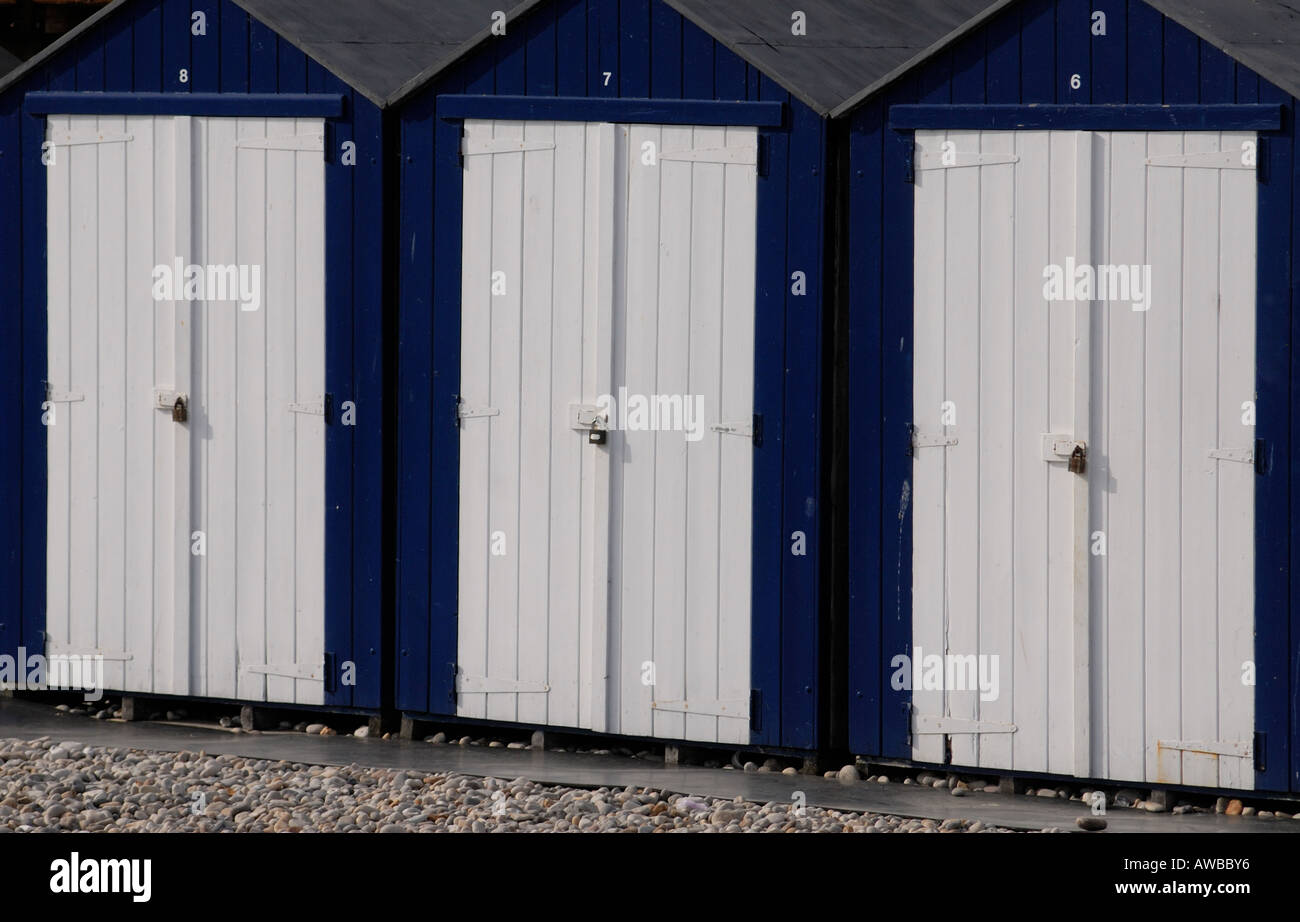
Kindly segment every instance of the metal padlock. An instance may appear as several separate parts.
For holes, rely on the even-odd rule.
[[[602,429],[598,429],[594,420],[591,429],[588,435],[589,444],[606,444],[606,432]]]
[[[1086,471],[1086,450],[1083,445],[1076,445],[1070,455],[1068,462],[1068,469],[1071,473],[1082,474]]]
[[[186,400],[184,396],[178,396],[175,401],[172,408],[172,418],[174,422],[181,423],[187,422],[188,418],[188,413]]]

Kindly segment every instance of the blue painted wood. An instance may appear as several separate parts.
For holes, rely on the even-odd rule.
[[[912,481],[910,449],[913,399],[913,186],[905,179],[912,151],[912,135],[887,132],[883,139],[883,253],[881,354],[882,386],[879,447],[882,469],[879,528],[881,544],[881,648],[880,652],[881,756],[910,759],[910,690],[891,688],[888,665],[895,655],[911,653],[912,559]],[[919,83],[906,79],[887,94],[886,104],[905,103],[919,98]],[[850,362],[862,362],[851,355]]]
[[[1119,104],[1127,101],[1127,67],[1128,45],[1127,0],[1095,0],[1088,24],[1091,53],[1091,102],[1095,104]],[[1098,12],[1104,14],[1105,35],[1092,34],[1094,26],[1092,18]]]
[[[45,121],[23,115],[20,119],[22,154],[22,323],[21,408],[22,458],[22,545],[25,551],[22,558],[21,639],[29,654],[44,651],[46,584],[47,440],[40,412],[47,378],[46,170],[40,159],[45,133]],[[10,90],[16,98],[21,87]]]
[[[134,90],[138,92],[158,92],[163,89],[162,76],[162,61],[160,51],[162,44],[162,10],[157,4],[145,4],[138,7],[139,14],[133,27]]]
[[[1198,102],[1199,72],[1200,63],[1198,41],[1192,33],[1177,23],[1166,19],[1164,25],[1164,55],[1163,60],[1164,82],[1164,103],[1169,104],[1191,104]]]
[[[381,111],[358,93],[352,93],[352,119],[358,150],[354,179],[352,258],[353,262],[352,339],[352,391],[358,417],[353,436],[353,573],[352,595],[354,656],[357,666],[356,702],[374,708],[387,688],[387,674],[383,668],[386,594],[384,553],[392,551],[385,529],[386,440],[384,422],[389,405],[386,386],[384,334],[387,327],[385,306],[391,303],[385,240],[389,238],[387,210],[389,196],[384,120]]]
[[[1279,469],[1290,470],[1295,448],[1294,439],[1300,432],[1300,404],[1296,399],[1296,391],[1300,386],[1295,349],[1300,318],[1300,160],[1300,128],[1295,120],[1300,108],[1300,102],[1293,98],[1287,101],[1288,110],[1285,129],[1269,156],[1279,158],[1279,170],[1289,161],[1291,210],[1289,279],[1280,273],[1270,275],[1269,284],[1276,287],[1276,306],[1283,309],[1288,293],[1292,333],[1290,341],[1291,369],[1291,439],[1286,441],[1287,455],[1279,459]],[[1300,636],[1300,609],[1296,592],[1291,592],[1290,633],[1285,645],[1291,653],[1287,664],[1290,681],[1268,690],[1271,694],[1265,713],[1270,722],[1283,708],[1283,697],[1290,704],[1288,750],[1281,758],[1289,758],[1289,785],[1291,791],[1300,791],[1300,702],[1295,699],[1300,690],[1300,650],[1296,647]],[[1286,522],[1282,521],[1280,511],[1272,511],[1274,531],[1290,530],[1291,555],[1300,553],[1300,543],[1296,538],[1296,509],[1292,506]],[[1269,198],[1277,197],[1277,206],[1270,205],[1270,216],[1282,217],[1287,190],[1279,183],[1279,188],[1271,192]],[[1300,499],[1300,489],[1295,488],[1296,475],[1293,471],[1290,497],[1293,503]],[[1264,772],[1270,785],[1282,780],[1271,766]],[[1274,99],[1286,99],[1285,95],[1269,84],[1266,95]],[[1258,238],[1269,246],[1282,238],[1271,233]],[[1295,560],[1292,556],[1290,571],[1293,580],[1297,580]],[[1257,629],[1257,648],[1264,633]],[[1278,226],[1275,231],[1285,234],[1286,226]],[[1276,567],[1277,558],[1270,556],[1270,562]],[[1289,293],[1283,283],[1289,280]],[[1257,618],[1261,607],[1257,602]]]
[[[193,93],[213,93],[221,91],[221,6],[218,0],[193,0],[192,12],[204,14],[206,34],[193,34],[197,25],[191,17],[189,25],[191,56],[190,88]]]
[[[790,546],[783,520],[784,499],[783,452],[785,442],[783,376],[764,372],[783,365],[789,269],[785,253],[788,230],[789,188],[788,184],[790,132],[763,130],[759,136],[768,148],[767,171],[757,180],[757,259],[755,325],[755,414],[763,417],[763,438],[753,455],[752,527],[753,531],[751,685],[761,693],[758,702],[759,718],[752,738],[756,744],[778,745],[782,739],[783,681],[780,654],[783,644],[782,612],[784,560]],[[760,93],[784,100],[787,95],[766,81],[760,81]],[[688,69],[696,63],[688,53],[686,60]]]
[[[227,0],[222,0],[220,46],[220,92],[249,92],[249,41],[250,19],[247,13]]]
[[[1056,8],[1057,67],[1055,81],[1057,102],[1063,104],[1088,104],[1092,102],[1092,82],[1090,16],[1092,8],[1091,0],[1057,0]],[[1076,89],[1073,81],[1077,75],[1079,84]]]
[[[953,70],[952,75],[952,102],[962,104],[983,104],[986,100],[986,34],[981,31],[960,42],[952,51]]]
[[[129,92],[133,90],[133,58],[132,25],[130,17],[121,15],[107,20],[104,24],[104,51],[105,77],[103,89],[112,92]]]
[[[849,418],[848,503],[852,531],[857,535],[848,545],[848,641],[849,747],[852,752],[881,753],[881,586],[883,570],[880,541],[881,503],[881,364],[849,362],[849,405],[855,409]],[[882,196],[884,130],[882,101],[873,99],[853,115],[849,136],[849,156],[853,171],[849,189],[847,257],[849,262],[848,341],[868,355],[879,355],[883,313],[882,304],[883,253],[882,240],[883,201]],[[990,77],[995,72],[991,58]]]
[[[1165,101],[1163,94],[1164,19],[1156,10],[1140,0],[1128,0],[1128,56],[1127,63],[1128,85],[1128,102],[1132,104],[1158,104]]]
[[[778,126],[782,123],[784,104],[776,101],[749,102],[742,101],[626,99],[606,99],[582,97],[538,97],[503,95],[488,96],[447,94],[438,97],[437,118],[487,118],[521,120],[605,121],[629,123]]]
[[[1216,49],[1204,43],[1200,43],[1199,48],[1200,63],[1199,68],[1200,81],[1199,94],[1199,102],[1203,104],[1231,104],[1235,102],[1235,62]]]
[[[192,91],[192,66],[190,50],[190,0],[161,0],[162,24],[162,86],[167,92],[188,93]]]
[[[1273,130],[1281,124],[1282,107],[1278,105],[1122,105],[1090,106],[1066,105],[1005,105],[969,106],[920,104],[890,107],[889,127],[900,130],[934,128],[996,130],[1040,129],[1063,130],[1195,131],[1200,130]]]
[[[619,85],[619,95],[623,97],[642,98],[649,96],[650,76],[650,43],[651,33],[649,0],[619,0],[619,64],[617,77]]]
[[[313,117],[334,118],[343,114],[343,95],[335,93],[310,94],[304,93],[281,94],[271,93],[187,93],[100,93],[34,92],[26,96],[25,109],[31,115],[60,114],[98,114],[117,115],[176,114],[200,116],[285,117]]]
[[[595,76],[597,80],[596,91],[593,95],[611,98],[618,97],[621,75],[619,55],[620,49],[619,36],[619,0],[588,0],[589,4],[598,9],[598,65]]]
[[[249,38],[250,42],[249,56],[250,76],[249,88],[252,93],[275,93],[278,88],[278,42],[276,34],[269,28],[258,20],[250,18]]]
[[[689,99],[712,99],[715,95],[714,79],[715,73],[715,57],[718,53],[713,40],[700,28],[688,20],[682,20],[682,42],[683,54],[682,97]]]
[[[1022,103],[1053,103],[1057,101],[1058,82],[1055,61],[1056,42],[1055,31],[1055,9],[1051,0],[1028,0],[1020,6],[1022,71],[1021,79]]]
[[[558,53],[565,61],[565,67],[556,66],[556,94],[563,96],[581,95],[587,91],[588,57],[582,51],[588,47],[587,36],[587,9],[585,0],[571,0],[558,6],[556,14],[556,32],[555,41]],[[554,56],[551,63],[556,64]]]
[[[527,33],[526,64],[527,94],[532,95],[556,96],[556,59],[557,47],[555,9],[548,7],[539,10],[527,19],[525,26]]]
[[[398,243],[400,360],[398,364],[398,513],[396,705],[401,709],[414,712],[454,713],[453,702],[430,700],[430,664],[447,655],[430,647],[431,623],[437,603],[429,573],[435,563],[431,543],[433,467],[441,461],[432,444],[434,411],[432,361],[434,339],[433,288],[433,261],[441,251],[434,246],[434,223],[433,96],[418,96],[403,110],[400,121],[401,156]],[[450,429],[453,409],[449,400],[441,420]],[[449,653],[455,659],[454,636]]]
[[[1294,118],[1286,130],[1263,134],[1264,146],[1261,162],[1263,175],[1257,207],[1257,419],[1256,436],[1263,441],[1267,472],[1256,478],[1255,545],[1256,730],[1264,734],[1264,771],[1256,774],[1256,787],[1268,790],[1300,790],[1300,764],[1295,751],[1296,711],[1291,699],[1300,657],[1295,649],[1296,627],[1295,597],[1300,587],[1300,575],[1295,568],[1297,549],[1295,537],[1297,474],[1291,470],[1292,442],[1297,413],[1293,348],[1297,319],[1294,312],[1291,211],[1298,196],[1292,171],[1294,152]],[[1270,84],[1260,82],[1260,100],[1281,102],[1286,98]]]
[[[11,94],[5,99],[0,99],[0,214],[7,216],[0,224],[0,274],[6,281],[0,288],[0,369],[21,370],[23,366],[23,274],[22,173],[21,122],[23,118],[17,95]],[[14,656],[23,642],[22,569],[23,554],[22,525],[24,491],[15,487],[23,483],[23,431],[26,413],[22,412],[18,421],[18,433],[0,441],[0,478],[11,487],[0,491],[0,592],[6,600],[6,611],[0,618],[0,655]],[[11,373],[0,376],[0,403],[11,408],[27,408],[23,401],[22,375]]]
[[[89,43],[84,53],[75,62],[76,76],[76,89],[80,92],[93,92],[104,91],[104,46],[101,41]]]
[[[656,98],[680,98],[682,94],[683,57],[682,52],[682,17],[664,3],[652,3],[651,47],[652,53],[650,95]],[[747,94],[746,98],[754,98],[755,94]]]
[[[307,57],[282,36],[277,36],[277,80],[276,91],[280,94],[303,94],[306,90]]]
[[[987,49],[987,64],[985,102],[993,104],[1014,103],[1020,101],[1020,40],[1018,11],[1013,8],[994,18],[989,24],[986,35]]]

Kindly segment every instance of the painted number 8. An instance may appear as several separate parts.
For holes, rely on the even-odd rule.
[[[181,69],[179,72],[179,82],[183,84],[188,83],[189,78],[188,69]]]
[[[1076,73],[1071,76],[1070,83],[1071,89],[1078,90],[1081,86],[1081,75]]]

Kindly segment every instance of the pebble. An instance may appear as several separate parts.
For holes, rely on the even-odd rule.
[[[798,775],[798,770],[792,766],[789,766],[785,768],[780,772],[784,775]]]
[[[1037,796],[1047,798],[1057,798],[1058,794],[1055,790],[1048,788],[1042,788],[1037,791]]]
[[[1241,816],[1255,816],[1257,812],[1256,808],[1252,807],[1244,807],[1241,812]]]
[[[427,742],[437,745],[442,745],[447,743],[447,735],[443,732],[439,732],[427,739]]]
[[[304,732],[310,735],[320,735],[325,728],[325,724],[321,723],[309,723],[304,728]]]
[[[709,832],[954,833],[1011,831],[958,818],[930,820],[793,805],[778,800],[767,804],[635,787],[604,787],[592,790],[543,784],[524,779],[479,778],[460,774],[345,766],[322,766],[198,752],[157,752],[0,738],[0,834],[61,829],[93,831],[378,832],[621,832],[654,833]],[[195,815],[193,792],[207,792],[206,809]],[[70,750],[69,760],[56,760],[53,750]]]
[[[1153,813],[1162,813],[1167,811],[1164,805],[1153,801],[1145,801],[1140,805],[1145,811]]]
[[[1226,815],[1242,815],[1243,811],[1243,805],[1241,801],[1236,799],[1233,799],[1228,801],[1223,812]]]
[[[357,738],[367,738],[370,734],[370,730],[368,726],[361,726],[354,731],[352,735]]]
[[[859,775],[855,765],[845,765],[839,771],[837,776],[840,781],[844,783],[852,783],[859,780]]]

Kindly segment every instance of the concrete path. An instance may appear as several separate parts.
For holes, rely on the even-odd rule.
[[[1016,829],[1037,830],[1050,827],[1076,832],[1075,819],[1088,811],[1080,802],[981,793],[957,799],[945,791],[913,785],[860,782],[849,784],[823,778],[670,765],[615,756],[438,745],[408,741],[309,736],[300,732],[243,733],[158,722],[126,722],[68,715],[30,700],[0,698],[0,736],[30,739],[45,736],[78,741],[90,745],[162,751],[185,750],[323,765],[359,764],[372,767],[467,774],[584,787],[636,785],[681,793],[769,802],[791,802],[801,790],[808,804],[835,809],[937,819],[959,817]],[[1300,832],[1300,820],[1275,820],[1205,814],[1172,815],[1113,808],[1108,815],[1108,832]]]

